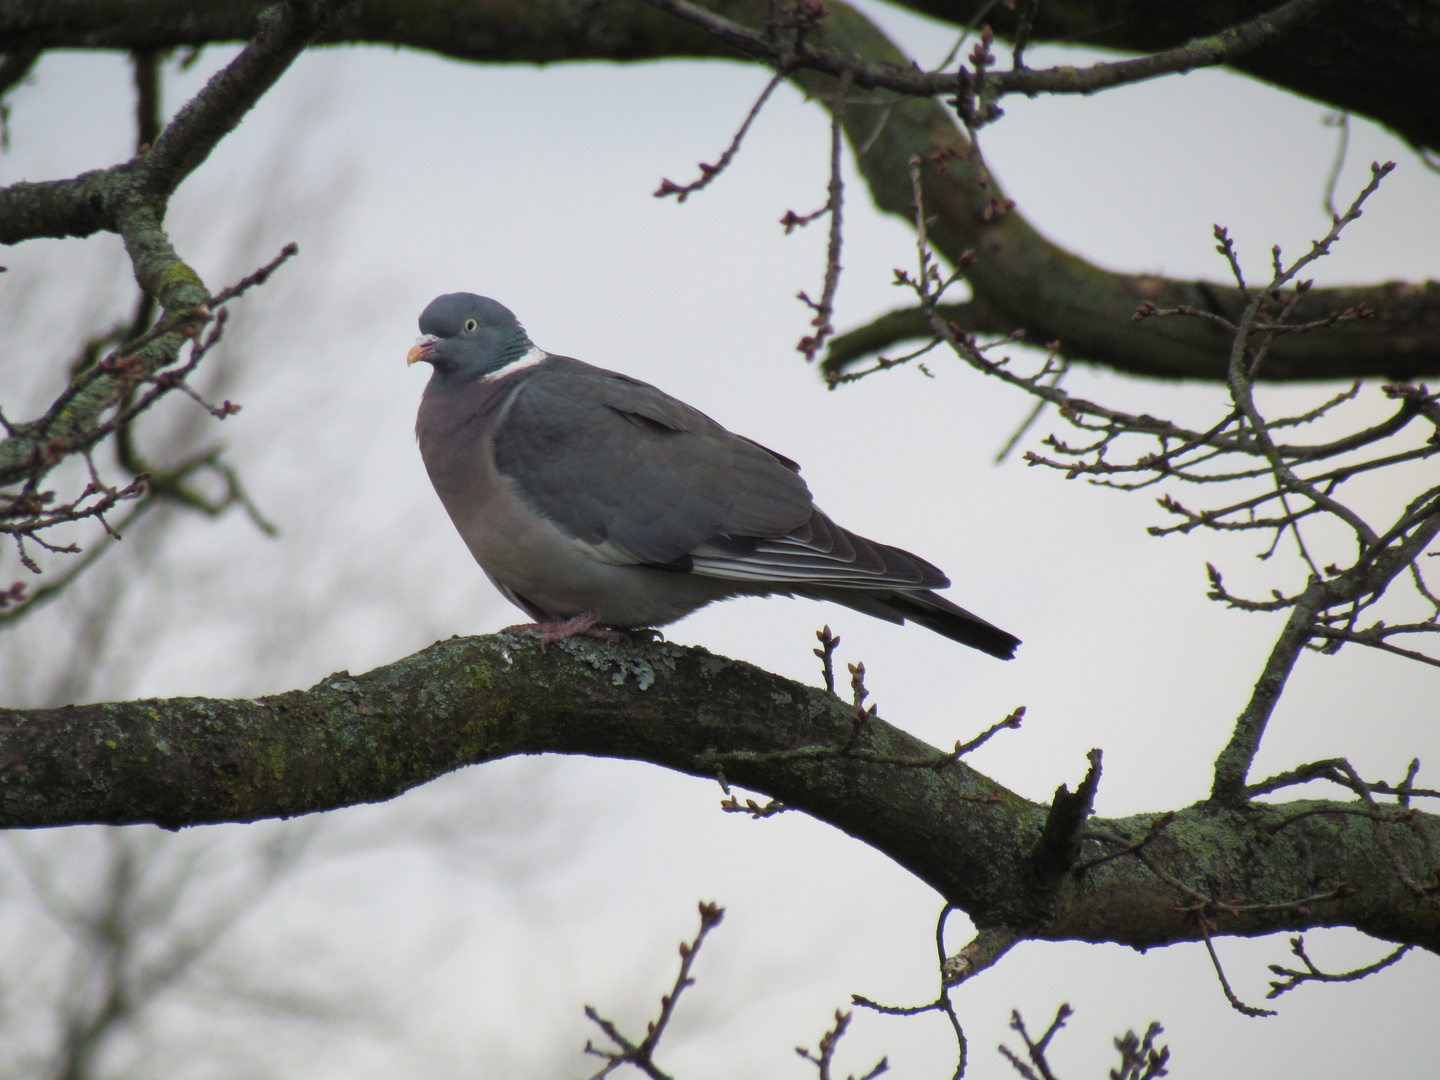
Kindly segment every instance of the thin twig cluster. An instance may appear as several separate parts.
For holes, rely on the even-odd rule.
[[[1277,247],[1271,250],[1271,276],[1260,288],[1247,285],[1234,243],[1225,229],[1216,226],[1217,249],[1229,266],[1244,302],[1238,322],[1198,309],[1163,310],[1142,303],[1135,318],[1175,317],[1208,319],[1232,337],[1227,410],[1209,429],[1194,429],[1146,414],[1131,414],[1074,396],[1057,385],[1066,370],[1056,342],[1037,370],[1025,375],[986,354],[1014,337],[982,345],[939,316],[937,304],[975,260],[970,252],[950,274],[943,273],[929,247],[921,198],[919,158],[911,158],[919,271],[896,270],[896,283],[915,291],[935,333],[931,342],[915,353],[841,378],[850,381],[902,363],[943,343],[968,365],[1028,393],[1085,436],[1078,443],[1053,435],[1044,440],[1050,453],[1026,453],[1029,463],[1126,492],[1175,482],[1202,485],[1261,484],[1261,491],[1195,512],[1166,492],[1158,504],[1181,521],[1149,531],[1160,536],[1201,528],[1268,533],[1262,559],[1272,556],[1286,537],[1291,538],[1309,579],[1303,588],[1262,600],[1239,597],[1226,590],[1221,573],[1210,565],[1211,598],[1242,610],[1289,612],[1287,624],[1228,746],[1217,760],[1213,801],[1236,805],[1291,784],[1326,778],[1355,792],[1360,805],[1317,807],[1266,826],[1270,833],[1315,813],[1354,814],[1370,819],[1375,842],[1408,892],[1426,902],[1440,900],[1440,868],[1425,881],[1399,856],[1386,831],[1392,827],[1418,827],[1408,799],[1435,794],[1414,784],[1419,762],[1414,761],[1400,785],[1363,781],[1345,759],[1326,759],[1251,786],[1244,781],[1288,671],[1305,649],[1331,654],[1348,641],[1440,665],[1440,659],[1391,644],[1393,635],[1440,633],[1440,600],[1418,561],[1440,530],[1440,484],[1414,494],[1392,522],[1376,527],[1341,499],[1345,482],[1356,476],[1440,454],[1440,399],[1423,387],[1389,384],[1380,391],[1399,406],[1386,420],[1324,443],[1282,443],[1282,433],[1334,414],[1359,396],[1358,384],[1301,414],[1272,420],[1261,412],[1252,389],[1273,341],[1281,334],[1320,332],[1338,323],[1368,317],[1363,309],[1335,312],[1326,319],[1299,324],[1289,320],[1296,301],[1311,285],[1298,274],[1330,249],[1394,165],[1373,165],[1371,179],[1344,214],[1334,215],[1329,232],[1288,265]],[[1081,839],[1100,845],[1099,853],[1071,867],[1078,874],[1118,858],[1134,858],[1179,894],[1175,910],[1192,921],[1207,949],[1228,1002],[1252,1017],[1271,1013],[1243,1003],[1229,985],[1211,939],[1222,916],[1286,911],[1309,917],[1313,905],[1347,900],[1356,890],[1342,881],[1308,895],[1265,904],[1211,895],[1173,875],[1154,854],[1154,846],[1176,815],[1158,816],[1139,838],[1086,828]],[[1361,619],[1403,574],[1429,609],[1427,617],[1405,624]],[[1356,554],[1348,566],[1320,565],[1306,536],[1312,519],[1338,521],[1354,538]],[[1419,445],[1394,445],[1417,421],[1432,429]],[[1402,805],[1393,812],[1376,807],[1374,793],[1395,795]]]
[[[956,1080],[964,1076],[968,1062],[968,1041],[949,995],[951,989],[961,981],[950,976],[951,964],[946,954],[944,931],[949,915],[957,908],[947,903],[940,912],[935,931],[935,941],[939,979],[939,990],[935,1000],[918,1006],[893,1006],[881,1004],[859,994],[852,994],[852,1003],[883,1015],[912,1016],[934,1011],[941,1012],[947,1017],[957,1044],[957,1064],[953,1075]],[[1003,947],[996,956],[1004,953]]]
[[[1396,645],[1392,638],[1440,634],[1440,596],[1418,560],[1440,530],[1440,483],[1417,491],[1390,522],[1373,524],[1341,498],[1347,481],[1379,470],[1440,455],[1440,397],[1423,386],[1391,383],[1379,391],[1398,406],[1387,419],[1328,441],[1287,443],[1282,433],[1329,417],[1360,395],[1359,383],[1300,414],[1269,419],[1256,402],[1253,385],[1274,340],[1282,334],[1314,332],[1369,316],[1364,308],[1335,312],[1325,319],[1304,323],[1288,321],[1296,301],[1311,287],[1298,273],[1327,253],[1394,165],[1373,165],[1371,180],[1345,213],[1334,217],[1330,231],[1299,258],[1286,265],[1278,247],[1272,249],[1272,275],[1263,287],[1247,285],[1232,238],[1218,225],[1214,233],[1246,304],[1238,323],[1196,308],[1159,309],[1142,303],[1135,318],[1178,317],[1211,321],[1232,336],[1228,408],[1217,422],[1203,429],[1115,409],[1073,395],[1056,385],[1065,368],[1054,349],[1034,373],[1013,370],[1009,357],[994,361],[986,353],[1003,342],[981,345],[935,314],[943,293],[963,277],[968,259],[944,276],[926,242],[924,215],[916,211],[919,274],[896,270],[897,282],[915,291],[932,320],[936,343],[945,342],[969,365],[1052,406],[1083,438],[1077,442],[1054,434],[1043,440],[1050,452],[1026,452],[1027,462],[1124,492],[1180,484],[1251,488],[1205,509],[1193,509],[1168,490],[1157,503],[1179,521],[1149,530],[1158,536],[1208,529],[1219,532],[1256,532],[1269,536],[1260,558],[1269,558],[1289,537],[1309,574],[1306,586],[1262,599],[1232,594],[1219,571],[1210,567],[1211,598],[1243,611],[1295,611],[1297,628],[1286,648],[1334,653],[1350,642],[1440,666],[1440,656]],[[1366,616],[1398,576],[1406,575],[1429,614],[1395,624]],[[1306,529],[1324,519],[1337,522],[1353,535],[1357,553],[1347,567],[1319,559]],[[905,361],[906,357],[842,377],[846,382]],[[919,207],[919,161],[912,159],[912,176]],[[1418,441],[1412,434],[1416,423],[1430,428]]]
[[[802,215],[788,209],[779,222],[787,235],[827,215],[830,223],[822,288],[818,301],[802,290],[797,297],[812,311],[812,332],[802,337],[796,348],[811,362],[834,332],[834,304],[841,272],[840,258],[843,241],[843,160],[845,107],[854,84],[848,68],[841,70],[831,104],[830,163],[826,202],[816,210]],[[653,195],[658,198],[674,196],[679,203],[708,186],[733,162],[747,133],[780,82],[795,70],[795,66],[781,63],[753,104],[726,149],[713,164],[700,162],[698,178],[683,185],[664,178]],[[798,0],[781,8],[773,4],[763,33],[769,41],[786,43],[775,47],[802,55],[808,47],[807,40],[824,36],[826,10],[818,0]]]
[[[679,947],[681,962],[674,984],[668,993],[662,995],[660,1011],[656,1019],[647,1022],[646,1036],[636,1043],[620,1032],[615,1023],[601,1016],[593,1006],[585,1006],[585,1015],[602,1030],[613,1045],[614,1049],[597,1047],[587,1040],[584,1053],[605,1059],[604,1065],[590,1080],[601,1080],[622,1065],[630,1064],[654,1080],[672,1080],[654,1063],[653,1056],[673,1016],[681,994],[696,982],[690,973],[699,950],[709,933],[723,920],[725,910],[714,903],[702,901],[698,906],[700,921],[699,931],[691,942],[682,942]]]
[[[1246,303],[1238,323],[1196,308],[1159,309],[1142,303],[1135,318],[1182,317],[1203,319],[1222,327],[1232,338],[1228,411],[1209,428],[1199,429],[1152,416],[1113,409],[1068,393],[1057,385],[1066,368],[1053,349],[1038,370],[1026,375],[1012,369],[1009,357],[994,361],[986,353],[1013,338],[982,345],[936,316],[934,341],[912,354],[837,379],[847,382],[905,362],[944,342],[972,366],[1035,397],[1039,406],[1050,405],[1084,438],[1077,441],[1051,434],[1044,441],[1050,452],[1026,452],[1028,462],[1124,492],[1180,484],[1251,488],[1242,495],[1196,510],[1167,490],[1157,503],[1178,521],[1149,530],[1157,537],[1207,528],[1218,532],[1259,532],[1269,537],[1260,557],[1269,558],[1289,537],[1308,572],[1308,586],[1261,599],[1229,592],[1218,569],[1210,568],[1211,598],[1244,611],[1302,610],[1304,632],[1295,646],[1332,654],[1350,642],[1440,666],[1440,657],[1393,643],[1395,637],[1440,634],[1440,598],[1418,559],[1440,529],[1440,484],[1417,491],[1391,522],[1374,526],[1341,498],[1343,484],[1375,471],[1440,455],[1440,397],[1423,386],[1391,383],[1379,391],[1398,406],[1387,419],[1335,439],[1313,443],[1281,441],[1282,433],[1329,417],[1360,395],[1359,383],[1300,414],[1271,419],[1262,414],[1252,389],[1273,341],[1281,334],[1313,332],[1369,316],[1363,308],[1331,313],[1326,319],[1303,323],[1288,321],[1295,303],[1311,286],[1297,274],[1328,251],[1394,165],[1374,165],[1369,183],[1343,215],[1335,216],[1329,233],[1288,266],[1277,247],[1272,250],[1273,275],[1263,287],[1246,284],[1232,238],[1218,225],[1215,234]],[[926,243],[924,215],[916,215],[922,266],[917,276],[897,269],[897,282],[915,291],[931,314],[946,290],[962,277],[972,256],[944,277]],[[1407,575],[1429,614],[1396,624],[1365,617],[1398,575]],[[1326,517],[1353,533],[1358,551],[1351,565],[1321,564],[1306,529]],[[1411,435],[1417,422],[1431,430],[1417,442]],[[918,161],[912,164],[918,203]]]
[[[835,1052],[852,1019],[852,1013],[836,1009],[835,1014],[835,1023],[820,1039],[817,1049],[813,1052],[805,1047],[796,1047],[796,1054],[817,1067],[818,1080],[832,1080],[833,1075],[832,1070]],[[889,1070],[888,1058],[883,1058],[858,1080],[872,1080]],[[848,1080],[856,1080],[852,1073]]]
[[[1175,911],[1189,920],[1200,934],[1225,997],[1235,1011],[1254,1017],[1275,1015],[1273,1011],[1246,1004],[1233,992],[1211,938],[1221,930],[1219,919],[1289,911],[1307,918],[1317,904],[1347,901],[1357,890],[1344,882],[1338,882],[1330,889],[1278,902],[1255,902],[1206,894],[1168,870],[1150,848],[1176,819],[1174,811],[1155,817],[1143,835],[1134,840],[1116,833],[1093,829],[1084,830],[1083,838],[1110,848],[1105,853],[1076,864],[1075,873],[1083,873],[1120,857],[1133,857],[1182,897],[1175,901]],[[1321,806],[1287,816],[1262,827],[1270,837],[1297,820],[1316,815],[1355,815],[1371,818],[1377,846],[1387,857],[1401,882],[1421,899],[1432,900],[1440,891],[1440,881],[1416,883],[1383,832],[1384,824],[1415,826],[1415,812],[1408,807],[1408,798],[1440,794],[1411,785],[1419,762],[1413,762],[1405,783],[1395,787],[1381,782],[1363,782],[1343,758],[1314,763],[1249,788],[1252,793],[1267,793],[1287,785],[1325,778],[1357,792],[1366,806]],[[1272,998],[1302,981],[1353,981],[1380,970],[1399,959],[1404,950],[1388,959],[1342,976],[1322,977],[1317,970],[1266,995]],[[1381,812],[1370,795],[1376,789],[1395,794],[1406,803],[1394,813]],[[1276,974],[1295,974],[1272,965]]]
[[[761,29],[744,26],[689,0],[647,0],[652,6],[691,22],[719,40],[779,70],[809,69],[840,78],[848,72],[858,88],[887,90],[912,97],[947,97],[968,129],[978,127],[1003,115],[995,103],[1007,94],[1090,94],[1112,87],[1228,62],[1270,41],[1312,17],[1327,0],[1293,0],[1248,21],[1177,47],[1147,56],[1079,68],[1068,66],[1032,70],[1023,64],[1035,4],[1027,0],[1013,46],[1011,70],[991,71],[990,34],[969,58],[972,66],[946,70],[961,50],[958,44],[935,71],[884,63],[865,63],[823,45],[825,8],[819,0],[803,0],[783,6],[771,4],[772,16]]]
[[[969,740],[957,740],[952,751],[920,755],[893,754],[862,745],[878,713],[878,705],[865,705],[870,693],[865,684],[866,670],[863,661],[847,665],[850,676],[853,711],[848,737],[840,745],[811,745],[771,751],[710,751],[695,760],[697,770],[714,772],[726,796],[720,805],[725,812],[747,814],[756,819],[774,815],[790,808],[776,799],[761,805],[751,798],[742,802],[731,793],[724,767],[754,765],[795,760],[831,760],[848,759],[892,767],[941,771],[983,745],[1002,730],[1019,728],[1026,712],[1026,706],[1019,706],[1005,717]],[[821,661],[823,679],[828,693],[835,692],[834,654],[841,640],[826,624],[815,636],[821,645],[812,651]],[[993,793],[952,793],[953,798],[985,804],[998,804],[1002,799]]]
[[[1143,1037],[1137,1036],[1133,1030],[1113,1040],[1120,1057],[1120,1065],[1109,1073],[1111,1080],[1151,1080],[1168,1075],[1169,1048],[1154,1044],[1163,1031],[1160,1024],[1151,1022]],[[1057,1076],[1047,1057],[1050,1042],[1074,1011],[1068,1004],[1062,1004],[1044,1034],[1037,1039],[1031,1037],[1018,1010],[1012,1012],[1010,1028],[1018,1034],[1025,1045],[1025,1058],[1001,1044],[998,1051],[1025,1080],[1057,1080]]]
[[[170,392],[179,390],[221,421],[242,408],[228,400],[213,405],[186,381],[222,339],[229,312],[224,304],[263,282],[299,249],[290,243],[268,264],[210,298],[208,303],[163,320],[98,357],[99,347],[124,330],[120,327],[88,343],[74,366],[77,373],[42,418],[26,426],[25,434],[36,446],[29,459],[0,475],[0,531],[14,540],[21,563],[35,575],[43,571],[26,544],[57,554],[82,554],[78,543],[55,543],[43,534],[59,526],[86,520],[98,521],[108,539],[120,539],[120,529],[132,522],[152,498],[167,498],[214,515],[236,504],[243,506],[264,530],[273,531],[254,508],[233,469],[219,460],[219,449],[208,450],[157,475],[138,457],[131,425]],[[65,438],[51,433],[76,397],[104,376],[113,384],[107,405],[96,411],[92,423]],[[148,373],[134,358],[141,348],[179,329],[190,341],[189,357],[176,356],[172,364]],[[5,590],[1,618],[14,618],[67,583],[89,560],[83,560],[57,581],[30,594],[20,582]],[[62,501],[49,483],[56,465],[72,455],[84,461],[89,480],[79,494]],[[114,435],[120,465],[132,474],[126,482],[111,485],[103,480],[94,458],[97,446]],[[202,468],[219,474],[227,487],[220,500],[207,499],[186,482]],[[139,503],[115,526],[108,516],[121,502]],[[154,306],[144,299],[137,308],[136,321]],[[0,417],[8,435],[15,435],[18,429]]]
[[[604,1017],[592,1006],[585,1006],[585,1015],[598,1026],[612,1045],[608,1047],[598,1047],[588,1040],[584,1049],[585,1054],[604,1059],[604,1064],[589,1080],[601,1080],[624,1065],[629,1065],[653,1080],[672,1080],[671,1076],[656,1064],[654,1056],[674,1014],[682,993],[697,982],[691,973],[700,949],[709,934],[723,919],[725,911],[714,902],[699,903],[700,927],[694,939],[679,945],[680,966],[671,989],[661,997],[660,1011],[654,1020],[647,1021],[646,1036],[637,1042],[624,1035],[614,1022]],[[835,1080],[833,1069],[836,1050],[851,1021],[851,1013],[837,1010],[834,1025],[823,1034],[814,1053],[804,1047],[796,1047],[797,1055],[816,1066],[819,1080]],[[889,1069],[888,1059],[883,1058],[858,1080],[873,1080]],[[856,1080],[852,1073],[848,1080]]]
[[[167,204],[179,184],[200,164],[309,43],[339,16],[350,0],[310,0],[273,5],[257,17],[255,34],[245,47],[167,122],[161,123],[159,53],[146,49],[134,53],[137,129],[135,154],[127,160],[68,179],[18,183],[0,188],[0,240],[12,244],[44,236],[88,236],[104,230],[125,239],[142,297],[131,320],[89,342],[72,368],[70,382],[41,418],[18,423],[0,415],[0,531],[14,539],[21,564],[36,575],[42,571],[32,552],[80,555],[80,545],[51,540],[50,530],[76,522],[97,521],[104,533],[69,569],[30,595],[21,583],[3,588],[0,621],[14,621],[71,583],[141,511],[163,498],[213,516],[239,504],[265,532],[273,532],[250,501],[233,470],[211,449],[167,469],[154,469],[138,454],[131,423],[170,391],[180,390],[220,419],[239,411],[232,402],[208,403],[185,381],[222,336],[227,309],[221,305],[260,283],[297,250],[290,244],[277,260],[213,296],[175,250],[163,227]],[[89,483],[67,498],[46,483],[52,471],[71,456],[83,462]],[[25,75],[39,54],[29,51],[8,56],[0,66],[0,94]],[[95,461],[95,448],[113,438],[118,462],[129,478],[107,483]],[[220,499],[206,497],[190,482],[199,471],[217,474],[226,492]],[[123,503],[130,506],[120,521],[111,521]],[[188,342],[188,361],[179,359]]]

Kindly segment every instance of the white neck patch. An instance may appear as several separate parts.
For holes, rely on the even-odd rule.
[[[484,376],[480,382],[491,382],[509,375],[521,370],[538,365],[548,358],[548,353],[532,344],[525,354]]]

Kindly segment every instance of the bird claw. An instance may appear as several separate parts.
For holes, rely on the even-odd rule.
[[[629,640],[628,636],[616,630],[598,624],[596,616],[590,612],[584,612],[567,620],[552,622],[534,622],[514,625],[504,628],[504,632],[515,631],[528,631],[537,633],[540,637],[542,650],[547,646],[574,636],[584,635],[616,643]]]

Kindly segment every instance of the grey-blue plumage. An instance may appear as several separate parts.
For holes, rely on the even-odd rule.
[[[455,526],[488,577],[510,600],[540,622],[557,622],[590,615],[603,627],[659,627],[715,600],[742,595],[795,595],[827,600],[894,622],[911,620],[966,645],[1008,660],[1020,641],[933,592],[951,584],[939,568],[907,552],[865,539],[838,526],[816,507],[796,463],[722,427],[709,417],[645,383],[535,348],[512,313],[492,299],[456,292],[433,300],[420,317],[421,338],[408,359],[433,365],[415,429],[427,471]]]

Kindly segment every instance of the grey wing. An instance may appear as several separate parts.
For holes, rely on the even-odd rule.
[[[791,463],[748,440],[735,436],[701,413],[645,383],[561,357],[552,357],[518,392],[495,436],[496,463],[501,473],[513,479],[533,507],[609,559],[689,570],[689,553],[717,537],[779,537],[805,524],[813,510],[808,490]]]
[[[501,472],[515,480],[532,506],[605,557],[786,590],[814,586],[884,590],[944,588],[950,583],[940,569],[910,553],[871,541],[838,526],[815,507],[794,462],[725,429],[705,415],[645,383],[562,357],[553,357],[520,390],[495,437],[496,462]]]
[[[734,580],[786,584],[800,591],[806,586],[892,591],[896,588],[927,590],[947,587],[951,582],[938,567],[906,551],[866,539],[836,524],[818,509],[813,509],[807,522],[782,536],[758,538],[715,538],[690,553],[694,573]]]

